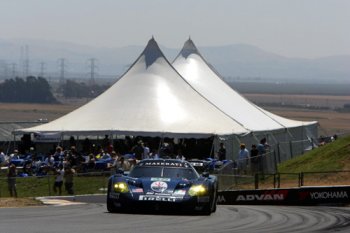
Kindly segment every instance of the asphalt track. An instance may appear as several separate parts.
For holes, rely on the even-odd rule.
[[[75,205],[66,205],[70,202],[53,202],[50,204],[64,204],[62,205],[51,205],[40,207],[14,208],[4,208],[0,209],[0,233],[39,233],[43,232],[60,233],[88,233],[92,232],[100,233],[123,232],[154,233],[165,232],[169,233],[176,232],[189,232],[193,233],[214,232],[350,232],[350,207],[331,207],[323,206],[301,207],[275,206],[226,206],[222,205],[218,206],[217,212],[209,216],[183,215],[148,214],[111,214],[106,211],[106,205],[101,201],[95,201],[85,204],[79,204],[76,199]]]

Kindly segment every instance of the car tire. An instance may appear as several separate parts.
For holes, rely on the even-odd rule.
[[[215,213],[217,209],[217,198],[215,198],[214,201],[212,211],[212,213]]]
[[[108,212],[112,213],[116,213],[120,211],[118,211],[119,208],[115,206],[113,200],[112,200],[109,198],[107,198],[107,208]]]
[[[215,200],[214,193],[210,196],[209,201],[203,208],[202,213],[202,214],[206,215],[210,215],[211,213],[216,211],[216,204]]]
[[[205,205],[201,213],[204,215],[210,215],[211,213],[211,204],[209,201],[209,203]]]
[[[121,211],[121,208],[120,207],[116,207],[113,200],[109,197],[109,195],[111,191],[111,182],[108,183],[107,199],[107,208],[108,212],[113,213],[117,213]]]

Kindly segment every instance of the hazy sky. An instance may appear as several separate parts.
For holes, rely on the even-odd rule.
[[[102,47],[120,47],[130,45],[140,45],[144,46],[153,34],[159,44],[172,48],[181,48],[185,40],[190,36],[198,46],[212,46],[243,43],[257,46],[267,51],[290,57],[305,57],[310,58],[324,56],[344,54],[350,54],[350,0],[0,0],[0,39],[27,38],[64,41]]]

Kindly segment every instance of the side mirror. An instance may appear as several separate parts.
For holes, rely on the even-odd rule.
[[[204,172],[203,171],[202,176],[208,178],[210,174],[208,173],[210,172]]]

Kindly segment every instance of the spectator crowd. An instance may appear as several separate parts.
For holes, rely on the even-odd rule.
[[[21,152],[17,149],[6,155],[1,147],[0,149],[0,164],[2,168],[7,168],[8,186],[9,192],[11,196],[17,196],[16,187],[16,176],[34,176],[55,175],[53,190],[56,194],[61,195],[63,186],[68,194],[74,194],[73,185],[73,178],[75,173],[83,173],[99,171],[110,171],[114,172],[120,170],[127,171],[133,168],[139,160],[146,159],[169,158],[186,160],[186,158],[182,151],[190,152],[184,143],[175,143],[170,140],[155,143],[151,141],[144,142],[143,140],[136,138],[136,140],[110,140],[107,134],[98,145],[92,144],[88,138],[81,142],[78,147],[74,137],[70,138],[68,147],[59,146],[55,146],[51,152],[44,154],[38,153],[34,147],[31,147],[27,150]],[[240,149],[234,162],[238,173],[244,175],[250,173],[252,174],[263,171],[263,155],[268,151],[269,147],[264,137],[258,145],[252,145],[249,151],[244,143],[240,144]],[[227,161],[226,154],[226,149],[224,143],[220,143],[218,149],[212,159],[218,162],[213,164],[213,170],[217,164],[223,164]]]

